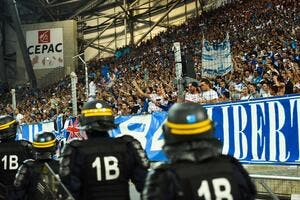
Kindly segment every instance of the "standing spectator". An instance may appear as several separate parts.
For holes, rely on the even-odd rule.
[[[281,73],[283,80],[283,81],[285,84],[285,94],[292,94],[293,92],[293,90],[294,86],[292,81],[291,80],[292,76],[290,71],[288,70],[284,71],[281,72]]]
[[[144,200],[186,199],[188,200],[205,199],[216,200],[220,199],[241,200],[255,200],[256,190],[247,172],[237,160],[230,156],[221,154],[221,144],[214,136],[214,127],[213,123],[208,117],[206,110],[200,104],[192,103],[177,103],[169,110],[167,122],[163,126],[163,131],[165,142],[163,149],[169,160],[169,162],[161,165],[152,172],[148,174],[143,194]]]
[[[271,97],[272,95],[271,96],[270,91],[269,84],[266,82],[261,82],[261,88],[259,94],[261,97],[266,97],[264,98],[268,97]]]
[[[211,88],[210,81],[207,79],[202,79],[200,84],[201,90],[202,91],[201,94],[202,99],[201,103],[214,103],[218,102],[218,95],[216,91],[212,89]]]
[[[253,78],[252,72],[251,74],[250,72],[248,69],[244,71],[244,79],[245,83],[251,83]]]
[[[249,93],[250,94],[249,99],[253,99],[261,97],[260,96],[258,92],[257,93],[257,88],[255,84],[250,83],[249,85],[248,83],[248,87]]]
[[[241,92],[240,100],[249,100],[250,98],[250,96],[249,91],[247,87],[244,87]]]
[[[22,114],[21,113],[19,109],[17,107],[15,110],[15,114],[16,122],[17,120],[18,124],[22,124],[23,123],[24,115]]]
[[[220,82],[220,86],[218,87],[218,91],[217,91],[220,97],[218,98],[224,97],[226,94],[228,97],[229,91],[227,88],[225,80],[222,79]]]
[[[89,87],[89,93],[88,98],[95,99],[96,97],[96,91],[97,91],[95,82],[93,81],[95,80],[93,76],[91,79],[90,77],[91,82],[90,80]]]
[[[160,105],[167,106],[168,102],[166,99],[167,99],[167,96],[164,91],[160,86],[156,86],[156,92],[153,92],[153,90],[150,94],[150,92],[144,93],[137,84],[137,83],[134,79],[133,84],[136,89],[138,93],[144,97],[148,98],[150,100],[148,108],[148,112],[150,113],[159,111],[163,111],[162,107],[161,109],[160,106]]]
[[[259,84],[261,81],[262,80],[262,76],[260,75],[259,74],[257,70],[254,70],[252,81],[253,82],[249,82],[255,84]]]
[[[62,158],[60,165],[60,176],[62,181],[73,195],[75,199],[86,200],[92,200],[101,199],[105,200],[118,199],[129,199],[129,178],[134,183],[138,192],[143,190],[145,178],[149,167],[149,163],[145,153],[141,145],[137,140],[130,136],[125,136],[117,138],[110,138],[108,131],[115,127],[113,114],[111,109],[107,102],[99,100],[87,101],[83,106],[79,120],[80,125],[83,127],[88,137],[88,140],[77,141],[73,141],[66,145],[63,151]]]
[[[190,102],[199,103],[201,100],[200,94],[198,90],[198,83],[196,82],[192,82],[188,84],[188,90],[185,95],[185,102]]]

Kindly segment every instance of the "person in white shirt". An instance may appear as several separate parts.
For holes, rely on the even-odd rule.
[[[260,92],[259,93],[261,97],[266,97],[264,98],[268,97],[271,97],[272,95],[270,93],[270,89],[268,83],[264,82],[262,82]]]
[[[23,123],[24,115],[20,113],[19,109],[17,107],[15,110],[15,115],[16,117],[15,118],[18,123],[21,124]]]
[[[199,103],[201,101],[201,97],[199,92],[198,89],[198,83],[196,82],[192,82],[188,84],[188,90],[185,95],[185,102],[190,102]]]
[[[146,93],[142,91],[135,80],[132,82],[134,87],[135,87],[137,91],[140,95],[145,97],[149,99],[150,100],[148,110],[149,113],[163,111],[162,107],[161,109],[160,106],[161,105],[166,106],[168,103],[167,98],[168,100],[168,98],[164,91],[162,87],[157,86],[155,90],[156,90],[155,92],[153,91],[150,93]]]
[[[250,96],[249,91],[247,87],[244,87],[241,92],[240,100],[249,100],[250,98]]]
[[[201,89],[202,93],[201,91],[201,96],[202,98],[201,103],[214,103],[218,102],[218,97],[219,99],[217,92],[215,90],[211,89],[210,81],[207,79],[202,79],[200,85]]]
[[[89,84],[89,98],[95,98],[96,96],[96,84],[94,82],[94,78],[91,78],[91,80]]]
[[[253,79],[253,76],[251,72],[250,74],[250,71],[246,69],[244,72],[244,81],[247,83],[251,83]]]

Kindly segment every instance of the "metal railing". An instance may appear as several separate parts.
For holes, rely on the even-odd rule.
[[[268,197],[268,199],[277,200],[286,199],[290,199],[292,194],[300,194],[300,177],[283,176],[269,175],[254,174],[250,174],[250,176],[255,184],[257,189],[258,196],[259,198],[263,198]]]

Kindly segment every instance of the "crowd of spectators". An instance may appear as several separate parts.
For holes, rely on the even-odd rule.
[[[125,55],[112,58],[93,60],[89,64],[90,95],[110,102],[116,115],[141,114],[167,110],[178,98],[178,90],[175,83],[175,63],[172,48],[174,41],[180,42],[183,53],[192,55],[196,73],[196,80],[186,84],[186,92],[182,101],[191,101],[204,104],[240,100],[248,100],[256,98],[287,95],[300,92],[300,74],[299,70],[300,56],[299,52],[300,30],[300,0],[244,0],[235,2],[210,12],[203,12],[201,16],[189,20],[179,26],[173,26],[151,39],[143,42],[138,46],[130,48]],[[21,123],[34,123],[54,119],[58,114],[71,115],[71,99],[70,78],[66,77],[58,83],[38,91],[31,91],[29,87],[23,86],[17,89],[17,109],[13,109],[11,104],[3,100],[0,104],[1,114],[14,114]],[[202,41],[203,37],[212,42],[219,42],[225,39],[226,33],[229,33],[232,49],[233,71],[224,76],[217,76],[211,80],[201,76],[201,65]],[[77,85],[79,107],[86,98],[84,85],[85,81],[84,71],[79,69],[77,73],[79,81]]]

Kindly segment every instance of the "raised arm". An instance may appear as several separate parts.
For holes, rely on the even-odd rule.
[[[133,85],[139,94],[145,97],[150,98],[150,95],[146,93],[144,93],[138,85],[136,81],[134,79],[132,83],[133,83]]]

